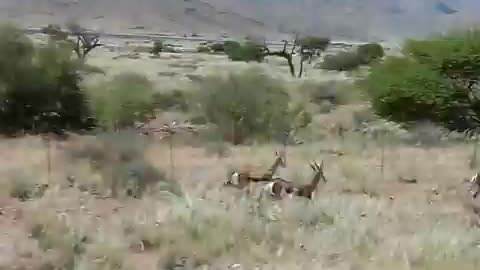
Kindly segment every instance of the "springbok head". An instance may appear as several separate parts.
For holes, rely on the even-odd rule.
[[[324,161],[322,159],[320,166],[316,161],[312,161],[310,164],[310,165],[312,169],[315,173],[314,180],[313,182],[316,182],[318,185],[318,183],[321,179],[324,183],[328,182],[323,172]]]
[[[470,177],[472,178],[468,181],[469,186],[468,184],[467,190],[472,194],[473,198],[476,198],[480,191],[480,173],[477,172],[474,176]]]
[[[227,176],[227,180],[224,182],[224,186],[235,186],[239,184],[239,180],[240,176],[239,172],[235,171],[230,171]]]
[[[286,152],[283,150],[279,151],[275,151],[275,163],[278,164],[279,167],[284,168],[286,167],[287,163],[286,156]]]

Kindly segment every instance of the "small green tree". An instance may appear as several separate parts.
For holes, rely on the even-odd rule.
[[[125,72],[117,75],[109,81],[100,84],[89,91],[90,102],[91,108],[102,127],[108,130],[116,131],[123,128],[127,128],[133,126],[136,121],[144,121],[154,116],[154,108],[155,106],[153,97],[154,93],[153,88],[153,84],[145,77],[135,73]]]
[[[226,78],[214,76],[207,77],[201,86],[200,97],[200,106],[209,121],[217,125],[224,138],[236,144],[241,144],[248,138],[275,138],[291,129],[291,111],[289,107],[290,98],[288,94],[281,83],[269,77],[260,70],[256,69],[251,69],[239,73],[231,74]]]
[[[62,30],[61,26],[56,24],[50,24],[40,30],[42,31],[41,32],[48,35],[52,38],[56,40],[66,40],[68,37],[68,33]]]
[[[91,128],[94,122],[90,116],[85,96],[79,86],[81,79],[80,73],[83,68],[83,62],[71,59],[71,48],[68,44],[51,39],[47,45],[34,47],[31,41],[25,36],[21,30],[11,25],[0,25],[0,132],[7,134],[14,134],[18,132],[33,133],[40,133],[52,131],[61,133],[65,130],[78,130]]]
[[[73,48],[76,54],[79,59],[85,59],[90,52],[94,49],[104,45],[100,43],[100,37],[98,34],[90,33],[76,22],[67,22],[67,28],[72,36],[76,37],[76,41],[74,42],[74,46]]]

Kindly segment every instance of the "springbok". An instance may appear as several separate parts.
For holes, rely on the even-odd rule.
[[[480,192],[480,173],[476,173],[469,181],[469,185],[467,188],[467,190],[471,193],[473,198],[475,199],[478,195]]]
[[[284,151],[278,152],[277,150],[275,153],[275,158],[274,162],[270,168],[266,172],[255,175],[252,173],[252,169],[247,167],[240,169],[242,170],[232,172],[229,176],[229,179],[223,184],[226,186],[232,186],[241,189],[247,189],[247,193],[251,193],[251,186],[252,182],[267,182],[272,181],[276,172],[279,167],[286,168],[286,155]]]
[[[273,178],[271,182],[265,185],[262,190],[262,196],[267,193],[271,197],[275,199],[282,199],[286,197],[291,198],[294,196],[305,197],[312,200],[320,180],[327,181],[323,173],[323,159],[320,166],[314,160],[310,165],[315,173],[310,183],[305,185],[300,186],[296,186],[290,181],[280,178]]]
[[[310,184],[307,184],[296,188],[294,192],[294,195],[302,197],[305,197],[311,200],[314,198],[315,192],[320,181],[321,179],[326,184],[327,180],[323,172],[323,164],[324,164],[323,160],[322,160],[320,165],[318,165],[316,161],[313,161],[310,165],[312,169],[315,173],[312,180]]]
[[[272,181],[264,185],[261,192],[261,196],[262,198],[265,194],[272,198],[276,200],[280,200],[286,197],[291,198],[293,197],[296,188],[295,187],[292,182],[286,180],[281,178],[276,177],[272,179]]]

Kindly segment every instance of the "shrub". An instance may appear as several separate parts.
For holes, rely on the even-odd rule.
[[[98,86],[92,88],[89,92],[91,108],[102,127],[111,130],[117,130],[122,128],[131,127],[137,121],[144,121],[149,118],[154,114],[153,89],[153,85],[145,76],[129,72],[125,72],[117,75],[110,80],[99,84]]]
[[[65,42],[58,42],[52,39],[44,46],[34,47],[32,43],[23,33],[20,29],[10,25],[1,25],[0,30],[0,83],[2,90],[0,94],[0,132],[11,135],[20,131],[30,133],[40,133],[48,131],[61,132],[65,130],[78,130],[87,129],[93,127],[93,122],[90,116],[85,96],[79,86],[81,79],[80,72],[83,68],[83,62],[72,59],[72,48],[70,44]]]
[[[353,52],[339,52],[338,54],[325,56],[324,60],[320,66],[322,69],[340,71],[349,71],[353,70],[357,68],[363,64],[363,60],[359,57],[357,53]]]
[[[469,94],[478,86],[478,79],[480,75],[480,30],[457,32],[444,36],[438,36],[423,40],[409,40],[403,48],[406,57],[389,57],[381,64],[376,65],[372,70],[366,81],[365,86],[372,99],[373,109],[381,116],[400,122],[408,122],[420,120],[428,120],[454,130],[472,129],[479,126],[480,106],[480,100],[474,95]]]
[[[210,48],[206,46],[200,46],[198,47],[197,48],[197,52],[202,53],[209,53],[211,52],[211,48]]]
[[[56,40],[66,40],[68,37],[68,33],[62,30],[62,29],[59,25],[55,24],[50,24],[47,26],[42,28],[41,31],[43,33],[48,35],[52,38]]]
[[[240,48],[241,46],[242,45],[238,42],[234,41],[225,41],[224,44],[224,52],[228,55],[230,55],[234,51]]]
[[[36,208],[38,209],[32,208],[28,216],[29,229],[33,239],[37,240],[39,248],[44,251],[55,252],[57,256],[52,256],[44,266],[45,269],[74,269],[75,267],[76,261],[85,251],[87,245],[88,237],[83,231],[72,228],[65,222],[58,218],[58,214],[53,211],[48,211],[49,209],[42,209],[41,214],[39,214],[40,207]]]
[[[223,52],[225,52],[225,43],[215,43],[209,46],[209,48],[214,52],[218,53]]]
[[[151,52],[154,55],[158,55],[162,52],[164,48],[163,45],[163,43],[164,42],[156,40],[158,41],[155,41],[152,49]]]
[[[253,42],[247,42],[239,46],[238,46],[233,43],[227,47],[226,47],[225,51],[231,61],[237,61],[252,62],[250,61],[262,62],[265,56],[264,51],[263,45],[258,44]]]
[[[77,144],[71,144],[68,149],[69,157],[75,161],[85,159],[89,161],[94,171],[100,173],[102,179],[101,188],[111,192],[114,196],[125,194],[137,197],[141,197],[149,188],[153,188],[161,184],[166,184],[162,187],[175,195],[180,195],[181,191],[174,181],[167,181],[164,173],[151,165],[145,158],[144,154],[148,146],[147,142],[135,131],[122,131],[120,132],[109,132],[98,135],[95,139]],[[98,187],[92,186],[88,189],[97,189]]]
[[[163,110],[177,110],[184,111],[184,112],[188,110],[188,101],[186,96],[184,92],[179,90],[173,90],[175,91],[164,93],[155,93],[153,96],[154,103],[155,107],[159,108]]]
[[[357,101],[361,98],[360,94],[360,90],[349,82],[330,81],[324,82],[306,81],[300,86],[299,90],[309,96],[311,101],[316,104],[322,105],[326,102],[334,106],[348,104],[352,102]]]
[[[308,36],[304,38],[303,38],[298,41],[298,43],[301,47],[302,48],[308,50],[316,50],[323,51],[327,48],[330,43],[330,39],[328,38],[312,36]]]
[[[382,58],[385,55],[383,47],[380,44],[376,43],[368,43],[370,44],[366,44],[360,45],[357,49],[357,53],[359,58],[361,58],[364,64],[368,64],[375,60]]]
[[[269,77],[260,70],[256,69],[252,69],[237,73],[231,74],[226,78],[214,76],[207,77],[201,85],[200,94],[200,106],[209,121],[219,126],[219,131],[225,139],[236,144],[244,143],[247,138],[257,137],[266,139],[276,137],[284,132],[290,130],[293,117],[297,117],[291,111],[289,107],[290,98],[282,83],[275,80]]]
[[[152,53],[152,48],[148,46],[144,46],[140,45],[138,46],[134,46],[132,49],[133,52],[138,53]]]
[[[436,115],[433,107],[441,104],[445,105],[450,101],[443,99],[449,96],[449,92],[440,75],[426,66],[404,58],[389,58],[381,65],[374,67],[368,77],[367,82],[368,91],[372,98],[372,105],[375,111],[381,116],[397,121],[407,122],[415,120],[420,117],[441,119],[448,116],[448,111],[443,111],[442,115]],[[437,98],[435,93],[443,93]],[[416,106],[409,106],[414,104]]]
[[[48,185],[44,184],[35,183],[36,179],[31,175],[27,174],[24,172],[15,170],[8,174],[6,178],[8,178],[9,185],[8,190],[10,196],[18,199],[22,201],[25,201],[30,199],[42,197],[44,193],[48,187]]]

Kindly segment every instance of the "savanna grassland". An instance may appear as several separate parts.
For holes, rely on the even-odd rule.
[[[146,52],[120,57],[126,53],[97,48],[88,55],[86,62],[95,72],[83,80],[81,86],[89,98],[89,105],[103,129],[92,132],[71,132],[67,139],[47,138],[43,135],[5,136],[0,142],[0,269],[294,269],[437,269],[479,269],[480,232],[475,211],[477,202],[470,200],[463,182],[476,172],[477,163],[475,143],[456,132],[445,135],[444,129],[428,121],[419,122],[407,128],[378,117],[358,82],[368,74],[368,68],[349,72],[327,71],[318,67],[321,57],[307,65],[303,78],[291,78],[287,64],[282,58],[268,57],[267,63],[232,62],[223,54],[161,52],[157,58]],[[288,166],[279,170],[279,175],[296,183],[309,183],[313,173],[308,165],[311,160],[324,161],[324,172],[328,182],[321,183],[312,202],[302,198],[278,201],[259,199],[260,184],[249,197],[237,189],[223,186],[229,171],[250,164],[265,171],[273,161],[275,150],[286,149]],[[198,134],[180,132],[165,139],[159,132],[142,135],[139,129],[131,128],[138,111],[146,109],[149,99],[156,99],[154,111],[156,117],[148,125],[159,127],[166,123],[190,121],[200,128]],[[230,119],[219,117],[225,108],[244,108],[234,102],[241,102],[253,115],[243,112],[242,121],[251,121],[247,126],[233,125],[234,135],[223,124]],[[296,133],[287,140],[281,139],[285,125],[291,127],[293,122]],[[122,100],[135,101],[134,106],[117,106]],[[257,120],[264,111],[268,113],[259,125]],[[130,52],[136,48],[122,48]],[[249,100],[259,101],[252,105]]]

